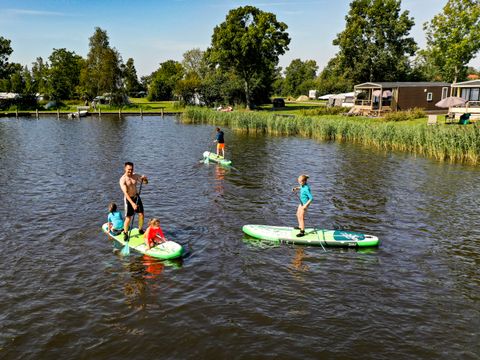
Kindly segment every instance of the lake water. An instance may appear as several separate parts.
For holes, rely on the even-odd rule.
[[[228,157],[233,160],[234,170],[199,162],[203,152],[211,147],[215,127],[183,124],[171,117],[103,116],[70,120],[53,118],[28,119],[0,118],[1,199],[0,268],[0,359],[78,358],[121,359],[480,359],[480,167],[447,164],[407,154],[378,151],[350,144],[318,142],[306,139],[244,134],[225,129]],[[125,161],[134,161],[136,172],[148,175],[150,182],[141,191],[147,218],[159,217],[167,236],[185,245],[189,251],[184,260],[164,262],[133,253],[125,259],[99,229],[107,216],[108,202],[123,203],[118,183]],[[287,246],[275,246],[245,238],[240,228],[247,223],[295,226],[296,199],[290,194],[298,175],[307,172],[314,199],[306,225],[366,232],[382,238],[381,247],[365,250]]]

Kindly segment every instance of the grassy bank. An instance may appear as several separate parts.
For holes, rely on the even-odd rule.
[[[480,163],[480,126],[427,126],[425,122],[421,123],[403,124],[399,122],[384,122],[363,118],[352,118],[336,115],[317,117],[298,116],[292,117],[284,117],[269,113],[236,111],[229,113],[215,111],[203,108],[194,108],[188,107],[181,117],[185,123],[199,123],[230,127],[234,129],[249,132],[258,132],[279,135],[296,135],[323,140],[348,141],[384,149],[398,150],[426,156],[441,160],[464,162],[475,164]]]

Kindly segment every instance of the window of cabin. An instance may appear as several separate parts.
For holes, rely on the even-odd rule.
[[[479,97],[480,93],[480,88],[471,88],[470,91],[470,96],[469,100],[472,101],[479,101],[480,99]]]
[[[448,97],[448,87],[442,87],[442,92],[441,99],[443,99],[447,97]]]
[[[432,101],[433,97],[433,93],[432,92],[428,92],[427,95],[427,101],[430,101],[428,102]]]
[[[466,100],[468,101],[469,99],[470,93],[470,89],[468,88],[462,88],[461,91],[461,97]]]

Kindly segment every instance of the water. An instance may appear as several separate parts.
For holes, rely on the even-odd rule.
[[[303,139],[240,134],[226,128],[227,151],[236,169],[200,163],[201,154],[211,146],[215,127],[184,125],[172,118],[130,116],[74,119],[0,119],[1,232],[0,237],[0,359],[76,358],[125,359],[152,357],[166,359],[210,359],[215,358],[258,359],[480,359],[480,262],[479,167],[451,165],[399,153],[377,151],[350,144],[326,143]],[[137,172],[148,175],[150,183],[143,187],[142,197],[146,210],[146,218],[159,217],[166,235],[187,246],[190,254],[181,261],[163,262],[133,253],[124,259],[99,229],[107,216],[108,202],[123,203],[118,183],[125,161],[133,161]],[[275,246],[243,237],[240,227],[248,223],[295,225],[296,200],[290,191],[300,173],[307,173],[314,198],[306,225],[361,231],[379,236],[383,242],[379,248],[363,250],[329,248],[327,253],[317,247]]]

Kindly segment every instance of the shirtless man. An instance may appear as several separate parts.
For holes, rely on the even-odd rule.
[[[124,166],[124,174],[119,181],[120,187],[124,195],[125,212],[124,233],[124,240],[128,241],[128,234],[130,223],[135,212],[138,213],[138,226],[140,234],[144,233],[143,227],[144,219],[144,211],[142,202],[137,190],[137,182],[142,182],[148,185],[148,178],[144,175],[139,175],[133,172],[134,166],[132,162],[126,162]]]

